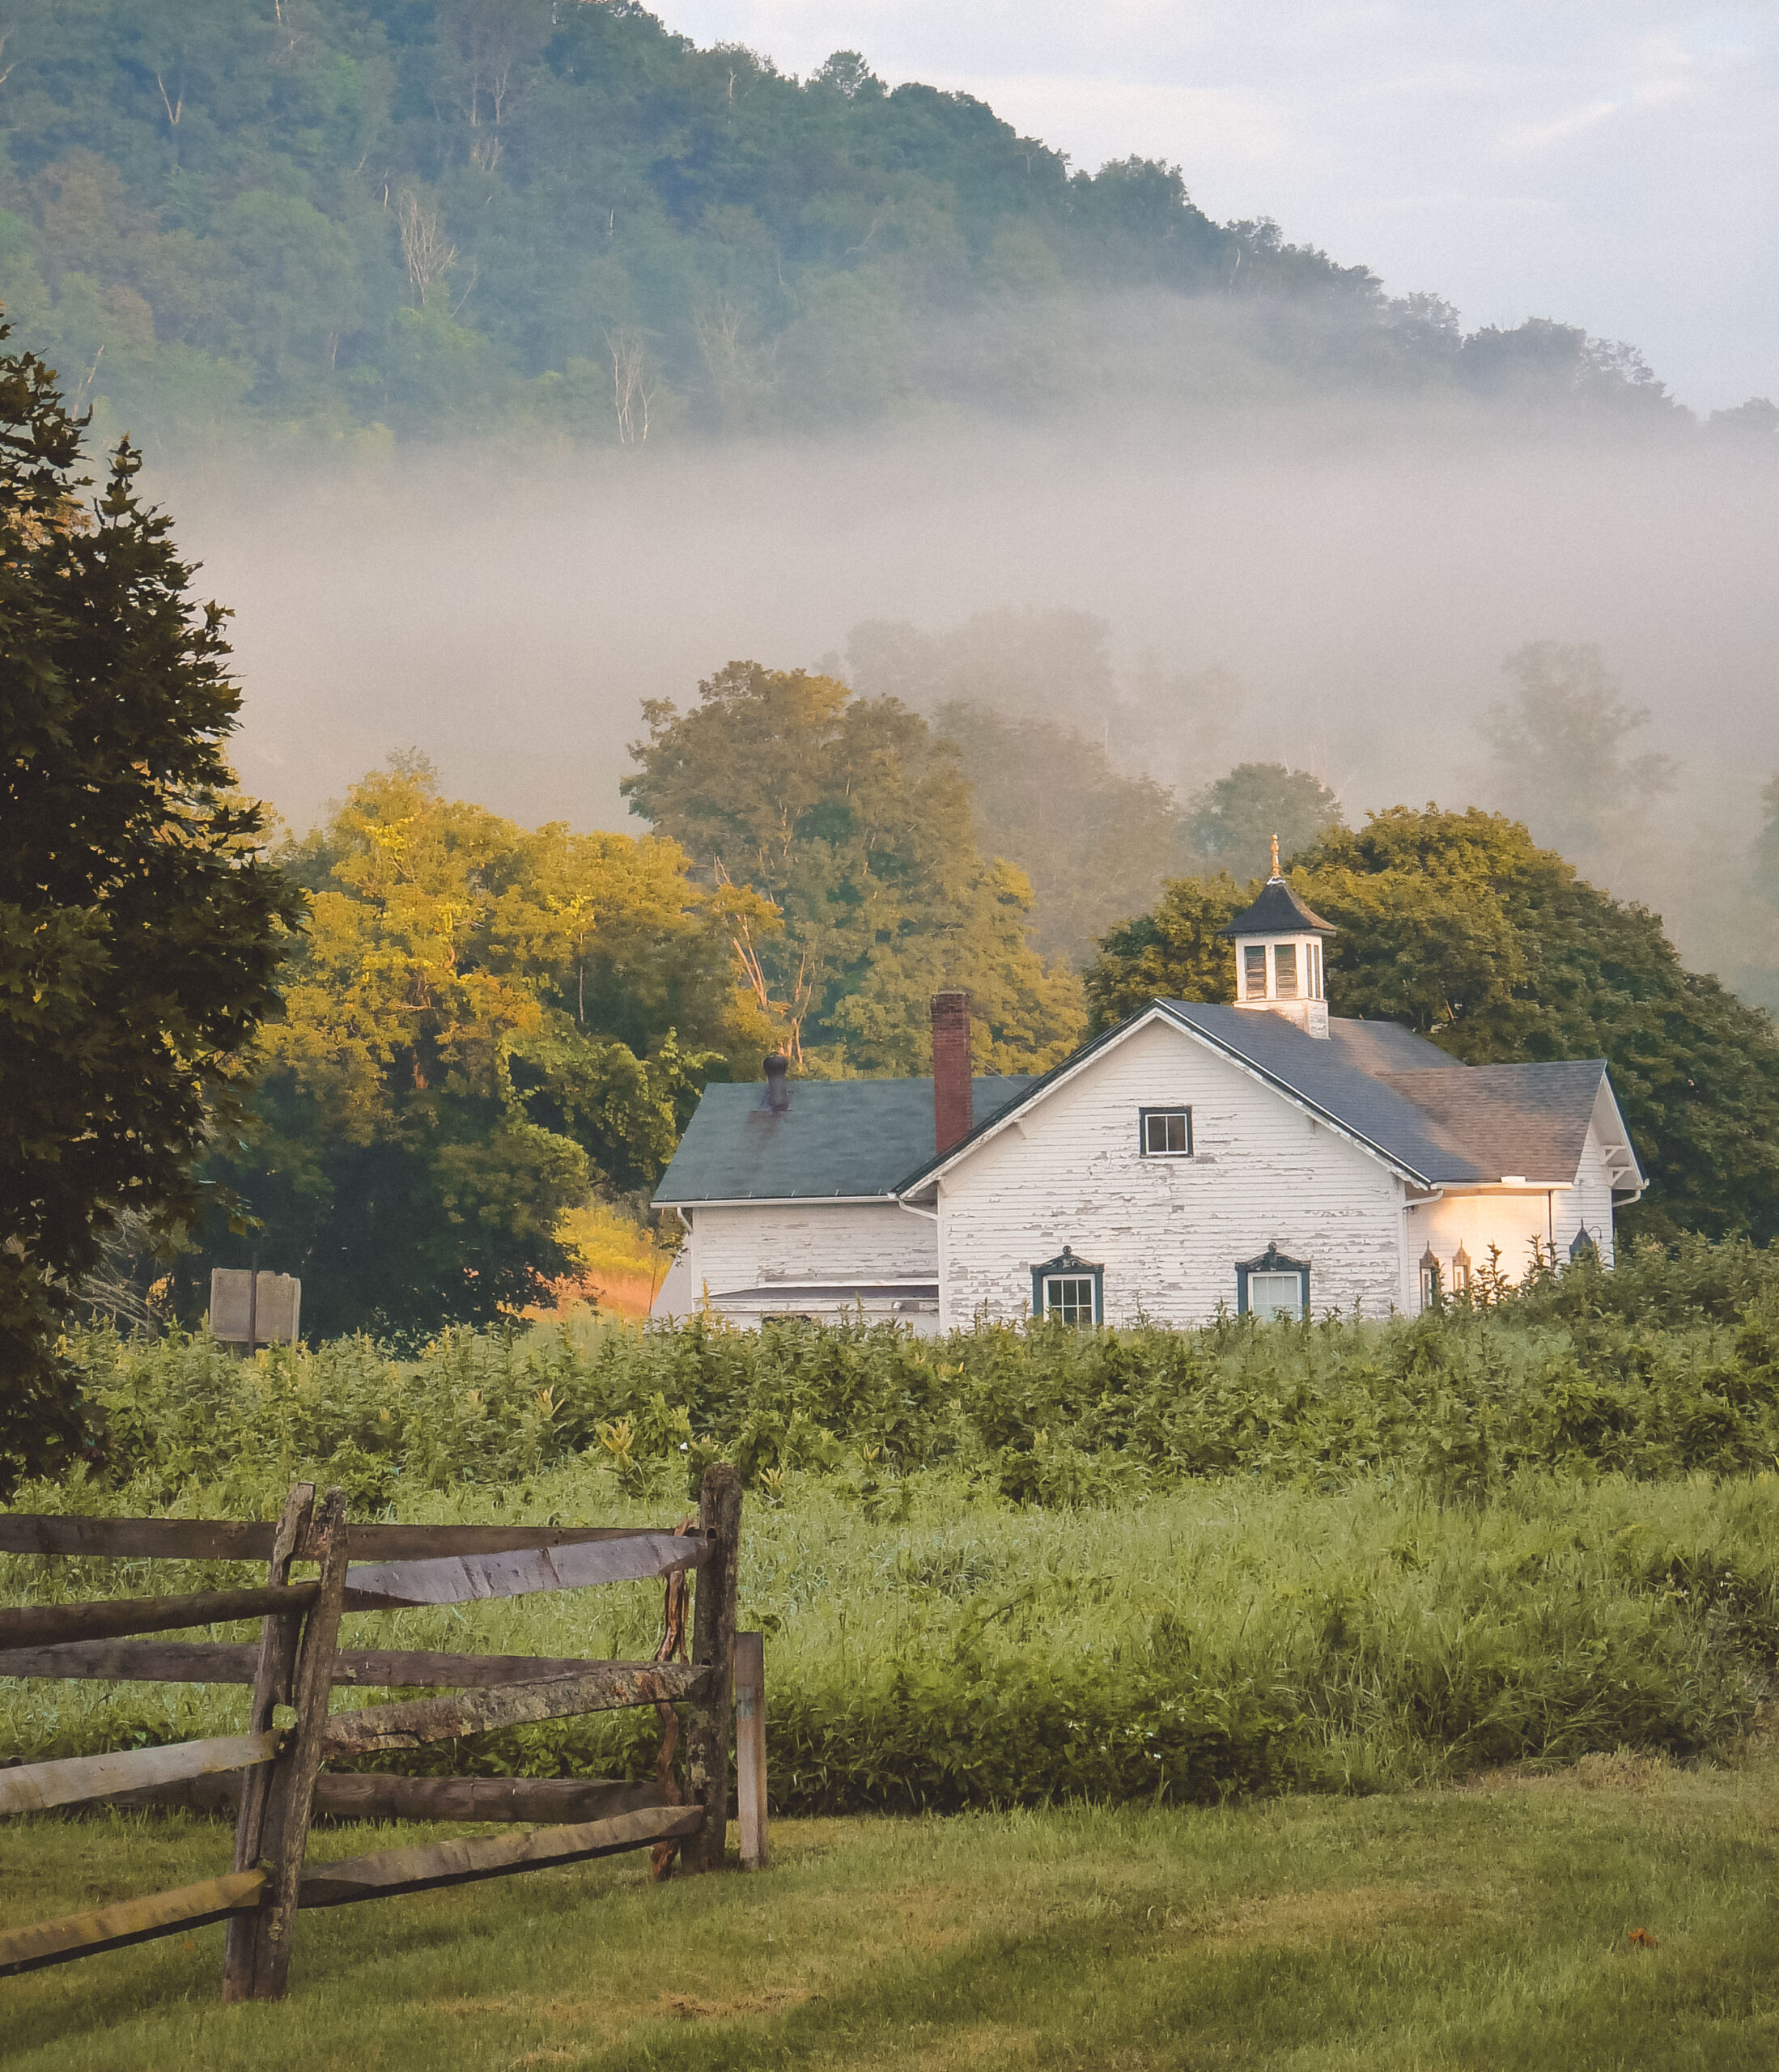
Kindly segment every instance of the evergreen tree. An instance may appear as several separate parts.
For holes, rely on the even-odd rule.
[[[244,1055],[277,1002],[274,977],[300,897],[261,853],[262,811],[240,796],[222,749],[239,711],[219,606],[195,609],[167,520],[141,504],[134,486],[140,457],[126,443],[114,455],[104,495],[90,507],[82,501],[81,439],[46,367],[28,355],[0,355],[0,1480],[72,1440],[48,1341],[79,1279],[97,1264],[106,1236],[127,1212],[167,1227],[199,1210],[193,1164],[213,1128],[237,1109]]]

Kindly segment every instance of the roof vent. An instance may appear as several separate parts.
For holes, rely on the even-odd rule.
[[[788,1079],[789,1060],[783,1053],[773,1053],[766,1056],[763,1062],[767,1083],[766,1092],[761,1106],[775,1115],[787,1112],[790,1106],[790,1094]]]

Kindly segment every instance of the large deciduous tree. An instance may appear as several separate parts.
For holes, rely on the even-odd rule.
[[[196,609],[167,521],[137,498],[138,454],[121,445],[96,505],[82,501],[81,435],[42,362],[13,354],[0,356],[0,1479],[45,1459],[71,1437],[46,1339],[111,1230],[127,1212],[166,1223],[195,1214],[201,1195],[191,1170],[214,1120],[238,1095],[243,1055],[277,1002],[274,977],[300,895],[261,856],[262,810],[240,796],[222,748],[239,710],[219,606]]]
[[[1330,1002],[1336,1013],[1401,1021],[1470,1064],[1603,1056],[1651,1187],[1628,1223],[1652,1234],[1745,1231],[1764,1241],[1779,1233],[1779,1038],[1768,1014],[1739,1000],[1712,976],[1686,971],[1653,912],[1612,899],[1502,815],[1399,808],[1372,816],[1362,830],[1335,830],[1302,857],[1292,880],[1310,905],[1338,926],[1327,962]],[[1228,1000],[1233,962],[1217,932],[1246,898],[1228,880],[1174,881],[1153,914],[1106,937],[1086,983],[1095,1018],[1102,1027],[1156,996]]]
[[[1675,789],[1677,765],[1663,752],[1632,749],[1631,739],[1648,724],[1649,713],[1628,703],[1598,644],[1539,640],[1508,656],[1502,668],[1518,684],[1517,694],[1488,707],[1480,727],[1491,751],[1488,788],[1492,800],[1527,824],[1536,839],[1596,869],[1624,860],[1641,839],[1650,805]]]
[[[218,1169],[261,1221],[255,1244],[265,1260],[304,1275],[305,1322],[321,1332],[363,1327],[409,1334],[521,1310],[572,1265],[559,1228],[595,1186],[620,1195],[652,1183],[668,1160],[706,1079],[737,1067],[751,1076],[773,1032],[728,970],[728,933],[743,922],[763,932],[772,919],[760,902],[691,885],[685,856],[669,841],[519,826],[476,805],[445,798],[423,760],[403,757],[356,784],[329,822],[279,859],[311,894],[311,926],[288,974],[287,1017],[264,1035],[256,1119]]]
[[[634,809],[681,844],[719,886],[745,887],[770,902],[773,930],[762,936],[740,914],[732,938],[738,967],[806,1070],[907,1074],[928,1068],[928,996],[953,985],[974,995],[978,1064],[991,1070],[1037,1069],[1065,1055],[1078,1036],[1081,1011],[1077,981],[1042,960],[1030,944],[1030,885],[1013,865],[983,858],[973,839],[970,793],[953,750],[894,698],[859,698],[826,677],[736,661],[701,686],[699,705],[685,714],[668,701],[644,705],[649,737],[632,749],[639,771],[624,782]]]
[[[1334,792],[1310,773],[1276,763],[1240,764],[1197,792],[1187,808],[1187,839],[1208,872],[1225,873],[1245,881],[1267,870],[1272,838],[1278,837],[1282,856],[1289,861],[1344,822],[1340,803]]]

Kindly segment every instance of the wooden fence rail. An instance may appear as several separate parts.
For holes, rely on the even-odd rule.
[[[719,1463],[703,1479],[698,1531],[350,1525],[340,1492],[294,1486],[276,1523],[0,1515],[0,1552],[87,1558],[265,1561],[263,1586],[169,1596],[0,1608],[0,1675],[244,1684],[253,1691],[245,1734],[0,1769],[0,1815],[102,1799],[237,1811],[234,1866],[227,1876],[0,1934],[0,1976],[226,1920],[224,1999],[282,1996],[299,1910],[458,1884],[638,1849],[653,1849],[659,1875],[676,1849],[690,1872],[720,1866],[724,1851],[731,1707],[735,1707],[743,1865],[756,1870],[766,1862],[763,1666],[758,1637],[734,1631],[741,1492],[733,1470]],[[669,1592],[667,1656],[679,1631],[686,1572],[697,1570],[691,1660],[634,1662],[338,1647],[341,1618],[361,1611],[447,1604],[664,1576]],[[658,1782],[407,1777],[322,1768],[325,1763],[519,1724],[642,1705],[656,1706],[670,1728]],[[308,1828],[316,1817],[549,1822],[549,1825],[307,1866]],[[253,1617],[263,1621],[257,1643],[175,1642],[128,1638]],[[456,1693],[329,1711],[329,1692],[338,1686],[432,1688]],[[685,1794],[669,1768],[678,1706],[690,1709]],[[296,1561],[318,1564],[316,1580],[292,1582]]]

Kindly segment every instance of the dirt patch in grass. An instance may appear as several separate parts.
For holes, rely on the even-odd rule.
[[[766,1989],[736,1999],[713,2000],[685,1993],[664,1994],[656,2002],[653,2012],[672,2019],[699,2022],[734,2019],[739,2016],[774,2013],[824,1997],[810,1989]]]
[[[1272,1894],[1248,1900],[1206,1921],[1200,1932],[1214,1945],[1257,1944],[1318,1947],[1370,1935],[1386,1925],[1403,1921],[1422,1928],[1458,1919],[1464,1909],[1448,1894],[1393,1885]]]
[[[1466,1781],[1463,1789],[1488,1792],[1514,1790],[1566,1790],[1641,1794],[1671,1787],[1684,1774],[1683,1769],[1664,1756],[1623,1749],[1583,1756],[1575,1764],[1554,1768],[1541,1765],[1512,1765],[1475,1774]]]

